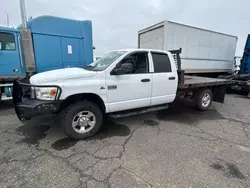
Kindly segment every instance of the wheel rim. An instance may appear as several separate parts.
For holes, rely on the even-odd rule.
[[[211,101],[211,98],[209,94],[205,94],[202,99],[202,106],[204,107],[208,107]]]
[[[78,133],[85,133],[90,131],[96,124],[96,117],[92,112],[88,111],[82,111],[80,112],[74,117],[72,122],[72,126],[75,132],[76,131]]]

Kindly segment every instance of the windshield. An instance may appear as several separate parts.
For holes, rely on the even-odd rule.
[[[125,53],[127,52],[125,51],[114,51],[116,52],[111,52],[105,55],[99,59],[95,61],[89,65],[87,66],[89,67],[83,67],[89,70],[97,71],[101,71],[106,69],[109,66],[116,60]]]

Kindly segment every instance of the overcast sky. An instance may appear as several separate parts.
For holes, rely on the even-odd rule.
[[[137,31],[143,28],[164,20],[169,20],[195,26],[226,33],[238,36],[238,45],[236,55],[242,56],[246,38],[248,33],[250,33],[250,19],[249,14],[250,0],[163,0],[107,0],[103,1],[99,0],[26,0],[27,16],[36,17],[42,15],[51,15],[75,19],[83,20],[87,19],[92,20],[93,28],[93,40],[96,47],[95,54],[100,55],[114,49],[123,48],[132,48],[137,47]],[[0,0],[0,25],[6,25],[6,13],[9,14],[10,25],[16,26],[21,23],[19,4],[19,0]]]

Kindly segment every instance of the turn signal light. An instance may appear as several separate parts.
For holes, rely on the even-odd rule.
[[[53,88],[55,89],[50,89],[50,94],[51,96],[55,96],[56,95],[57,89]]]

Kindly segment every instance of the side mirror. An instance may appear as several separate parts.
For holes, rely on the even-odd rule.
[[[118,66],[114,68],[111,72],[111,75],[118,75],[127,74],[131,74],[133,71],[133,67],[132,63],[124,63],[122,64],[120,65],[122,66]]]

